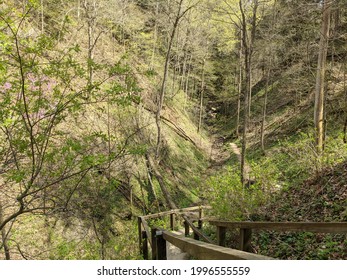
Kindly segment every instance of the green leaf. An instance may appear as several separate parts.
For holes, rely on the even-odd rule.
[[[15,120],[10,118],[8,118],[4,120],[3,125],[5,127],[9,127],[14,124]]]

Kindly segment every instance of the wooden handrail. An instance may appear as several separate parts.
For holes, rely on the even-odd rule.
[[[141,219],[141,221],[145,231],[146,231],[147,238],[150,238],[148,239],[151,245],[152,245],[150,237],[151,236],[151,232],[146,220],[144,219],[142,218],[144,217],[140,217]]]
[[[197,211],[201,209],[211,209],[211,207],[209,206],[193,206],[195,207],[191,207],[180,209],[174,209],[158,213],[154,214],[148,214],[150,215],[141,216],[145,219],[154,218],[159,218],[167,215],[174,214],[186,213],[194,211]]]
[[[198,228],[194,226],[193,222],[188,219],[187,217],[183,216],[184,221],[190,226],[195,234],[200,238],[206,242],[213,244],[213,241],[201,232]]]
[[[186,223],[191,227],[193,231],[198,237],[207,242],[212,243],[213,243],[212,240],[205,235],[196,227],[195,227],[193,223],[185,214],[191,212],[196,211],[200,211],[203,209],[210,209],[213,207],[209,206],[193,206],[195,207],[191,207],[180,209],[171,209],[171,210],[149,215],[143,216],[140,217],[144,223],[147,219],[155,218],[159,218],[168,215],[176,214],[181,215]]]
[[[152,257],[156,257],[157,252],[153,252],[153,248],[156,250],[153,237],[153,233],[149,226],[148,227],[147,219],[160,218],[170,214],[170,227],[173,228],[174,222],[173,215],[182,215],[183,220],[193,229],[194,235],[203,240],[211,243],[213,242],[198,229],[200,228],[195,227],[193,223],[190,219],[186,214],[195,211],[199,211],[199,218],[201,218],[201,214],[203,209],[211,209],[211,206],[195,206],[181,209],[174,209],[154,214],[147,215],[138,217],[138,229],[139,243],[140,251],[145,259],[148,258],[147,246],[147,242],[149,242],[152,249]]]
[[[144,252],[144,257],[148,257],[147,240],[152,248],[152,257],[156,257],[160,255],[161,251],[157,251],[159,244],[163,246],[165,240],[171,243],[185,252],[199,259],[209,260],[216,259],[267,260],[272,258],[251,253],[248,253],[252,251],[251,242],[252,230],[294,231],[303,231],[319,233],[338,233],[343,234],[347,233],[347,222],[260,222],[244,221],[234,222],[217,220],[214,218],[203,218],[201,214],[202,209],[211,209],[211,206],[195,206],[182,209],[174,209],[154,214],[138,217],[139,222],[139,232],[140,250]],[[163,244],[158,241],[156,236],[147,224],[147,219],[160,218],[170,214],[170,228],[174,228],[174,215],[179,215],[183,218],[188,229],[192,227],[194,234],[194,238],[206,241],[210,243],[200,241],[178,235],[165,230],[160,230]],[[233,249],[222,247],[221,246],[225,246],[225,237],[226,229],[240,229],[240,251]],[[200,231],[202,220],[207,221],[212,225],[217,226],[217,243],[219,246],[212,244],[212,241]],[[187,213],[200,210],[200,214],[198,218],[191,219],[186,215]],[[199,221],[199,225],[197,228],[192,221]]]
[[[261,255],[246,252],[228,248],[222,247],[204,242],[181,236],[167,231],[163,231],[163,237],[164,239],[188,254],[201,260],[273,260],[273,258]]]
[[[232,228],[249,229],[271,230],[278,231],[304,231],[320,233],[347,233],[347,222],[254,222],[250,221],[238,222],[232,222],[213,220],[208,220],[209,223],[218,227]]]

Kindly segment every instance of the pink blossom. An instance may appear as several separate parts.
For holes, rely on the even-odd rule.
[[[49,92],[53,91],[52,90],[56,85],[55,81],[50,80],[46,80],[49,82],[46,83],[46,87],[45,90]]]
[[[6,90],[8,90],[12,88],[12,84],[8,82],[7,82],[3,85],[3,89]]]
[[[0,87],[0,91],[4,93],[10,89],[12,88],[12,84],[8,82],[5,82],[5,84],[1,86]]]
[[[33,73],[28,73],[27,77],[30,82],[34,83],[38,80],[37,79],[34,75]]]

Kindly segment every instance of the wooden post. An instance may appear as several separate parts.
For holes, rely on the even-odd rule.
[[[203,223],[203,222],[200,218],[198,221],[198,229],[202,229]]]
[[[201,220],[203,216],[203,208],[200,208],[199,211],[199,220]]]
[[[202,228],[202,220],[199,219],[198,221],[198,225],[197,227],[200,231]],[[199,240],[199,235],[194,232],[194,238],[195,240]]]
[[[218,226],[217,227],[217,243],[220,247],[221,246],[225,247],[225,243],[226,231],[226,227]]]
[[[173,232],[175,224],[175,219],[174,214],[170,214],[170,228]]]
[[[152,228],[151,233],[151,239],[152,243],[151,241],[152,249],[152,260],[156,260],[157,258],[157,250],[156,237],[156,233],[157,229],[156,228]]]
[[[142,221],[141,217],[138,217],[138,233],[139,243],[139,247],[140,255],[143,255],[142,246]]]
[[[251,242],[252,230],[250,229],[240,228],[240,250],[248,252],[252,252]]]
[[[185,221],[184,220],[185,234],[186,237],[189,236],[190,230],[189,224]]]
[[[199,209],[199,213],[198,228],[201,229],[202,229],[203,225],[203,223],[202,219],[204,214],[203,212],[203,208],[201,208]]]
[[[146,231],[142,231],[142,253],[144,260],[148,260],[148,239]]]
[[[194,240],[199,240],[199,235],[194,232],[193,236]]]
[[[166,242],[164,238],[163,237],[163,232],[158,230],[156,232],[156,241],[157,259],[160,260],[167,260],[166,247]]]

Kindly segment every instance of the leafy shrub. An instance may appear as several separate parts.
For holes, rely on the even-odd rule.
[[[205,191],[205,196],[210,204],[213,208],[214,212],[213,214],[223,219],[234,220],[239,220],[246,219],[266,200],[266,193],[260,188],[259,183],[248,187],[243,187],[240,181],[240,175],[239,171],[232,167],[229,167],[226,171],[220,174],[210,177],[207,182],[208,187]]]

